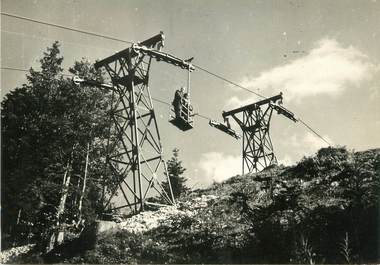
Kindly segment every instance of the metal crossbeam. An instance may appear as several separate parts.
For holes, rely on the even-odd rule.
[[[236,109],[225,112],[224,111],[222,115],[224,117],[222,118],[245,111],[252,111],[259,108],[260,106],[273,102],[273,103],[279,100],[282,100],[282,93],[280,93],[280,94],[257,102],[252,104],[247,105]]]
[[[195,67],[190,63],[185,60],[183,60],[170,54],[159,51],[139,45],[135,44],[132,47],[134,51],[139,52],[141,52],[148,55],[153,58],[154,58],[158,61],[163,61],[174,65],[183,68],[181,69],[186,69],[190,71],[194,71]]]

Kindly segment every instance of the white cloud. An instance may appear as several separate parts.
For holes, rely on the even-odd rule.
[[[233,109],[238,107],[247,105],[255,102],[259,100],[258,98],[248,97],[247,97],[243,99],[238,98],[240,97],[234,96],[233,96],[226,102],[225,107],[227,109]]]
[[[278,156],[278,163],[283,164],[287,166],[297,163],[303,156],[307,156],[314,155],[320,148],[329,146],[328,144],[314,134],[310,132],[305,132],[307,133],[301,135],[295,134],[291,136],[286,137],[288,140],[285,142],[281,143],[283,151],[277,154]],[[334,144],[332,140],[326,135],[321,136],[331,144]],[[277,149],[275,147],[275,152]]]
[[[370,90],[370,100],[378,100],[378,99],[380,95],[380,88],[378,87],[371,87]]]
[[[375,75],[374,80],[376,80],[376,83],[374,85],[370,86],[370,90],[369,88],[370,93],[369,98],[370,96],[370,100],[378,100],[378,99],[380,95],[380,89],[379,85],[380,83],[378,82],[380,79],[380,64],[377,65],[376,73],[376,77]]]
[[[304,135],[300,136],[294,135],[291,137],[289,142],[292,147],[292,149],[303,155],[307,156],[313,154],[321,148],[324,147],[328,147],[328,144],[314,134],[310,132],[306,132]],[[332,144],[333,144],[333,141],[326,135],[321,136],[328,142]]]
[[[241,165],[242,161],[240,156],[236,156],[226,155],[222,153],[216,152],[210,152],[202,155],[199,162],[199,166],[202,171],[204,175],[200,175],[209,183],[211,183],[214,181],[221,182],[231,177],[241,173]]]
[[[284,65],[278,66],[263,72],[256,77],[245,77],[242,81],[242,85],[251,89],[255,89],[259,88],[270,92],[284,92],[286,96],[287,100],[293,99],[298,100],[302,98],[322,94],[334,96],[340,94],[349,86],[357,86],[362,82],[371,78],[373,73],[378,69],[369,59],[365,54],[352,46],[344,47],[335,40],[326,38],[317,42],[316,47],[304,56]],[[229,106],[240,106],[257,99],[255,98],[242,100],[237,97],[232,97],[227,104]]]
[[[310,132],[307,132],[302,139],[301,144],[305,145],[306,146],[311,150],[316,151],[321,148],[324,147],[328,147],[329,145],[320,138]],[[326,135],[324,135],[323,138],[326,139],[327,142],[331,143],[333,141]]]
[[[295,160],[290,157],[292,156],[286,155],[283,157],[278,159],[278,163],[279,165],[283,165],[288,166],[294,164],[295,161],[293,161]]]
[[[221,182],[241,173],[242,157],[238,156],[227,155],[219,152],[209,152],[202,155],[198,164],[199,169],[200,169],[198,174],[201,180],[197,179],[204,185],[208,185],[215,181],[217,182]],[[304,156],[314,155],[320,148],[329,146],[324,141],[312,133],[308,132],[302,135],[292,135],[287,142],[290,151],[282,157],[278,157],[279,164],[290,165],[296,163]],[[326,135],[322,135],[326,140],[332,144],[333,144],[332,140]]]

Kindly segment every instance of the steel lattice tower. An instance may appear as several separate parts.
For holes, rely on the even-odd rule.
[[[231,115],[239,125],[243,133],[242,156],[243,156],[242,163],[242,173],[249,172],[257,172],[277,162],[269,132],[272,114],[274,109],[280,114],[282,114],[292,120],[297,121],[292,113],[276,103],[277,101],[282,102],[282,93],[273,97],[229,111],[222,113],[223,117],[226,118]],[[241,113],[242,114],[240,118],[236,116]]]
[[[111,211],[128,207],[132,213],[143,211],[146,204],[156,204],[145,200],[154,192],[164,198],[167,204],[175,203],[165,162],[156,117],[148,84],[150,67],[152,62],[152,58],[179,66],[184,69],[193,69],[192,65],[171,55],[160,52],[165,36],[161,33],[143,42],[139,43],[100,61],[95,64],[96,69],[103,67],[110,77],[113,86],[112,93],[113,101],[111,111],[111,116],[113,123],[112,134],[109,146],[109,154],[107,158],[107,163],[117,180],[116,185],[111,189],[110,196],[105,206],[109,208],[111,200],[119,189],[124,199],[122,204],[116,207],[111,207]],[[170,192],[165,190],[161,184],[165,179],[169,184]]]

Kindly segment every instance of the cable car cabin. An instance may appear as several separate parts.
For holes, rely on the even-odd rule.
[[[174,99],[173,104],[174,108],[171,108],[171,111],[174,112],[174,116],[170,115],[171,119],[168,121],[172,123],[172,124],[178,128],[183,131],[186,131],[193,128],[193,122],[194,124],[193,116],[194,116],[193,112],[193,108],[190,103],[188,99],[182,97],[180,98]]]

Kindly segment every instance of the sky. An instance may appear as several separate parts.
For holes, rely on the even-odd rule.
[[[166,37],[164,50],[181,58],[194,57],[194,63],[268,97],[283,92],[285,106],[309,124],[334,146],[345,146],[351,150],[362,150],[380,147],[380,1],[373,0],[295,1],[241,1],[209,0],[205,1],[177,0],[136,1],[122,0],[1,0],[1,11],[66,26],[99,33],[135,42],[144,40],[163,31]],[[241,173],[241,142],[209,126],[207,120],[196,117],[194,129],[186,132],[179,131],[168,122],[170,112],[168,106],[153,101],[157,115],[165,157],[170,158],[172,150],[176,147],[180,149],[180,158],[187,169],[185,173],[190,187],[199,188]],[[37,66],[43,52],[55,40],[60,41],[65,71],[77,60],[84,58],[94,62],[128,47],[127,44],[7,17],[1,15],[1,66],[27,69]],[[191,99],[196,111],[222,122],[221,112],[257,101],[258,97],[201,71],[196,69],[191,76]],[[280,163],[291,165],[303,157],[311,155],[326,144],[300,123],[296,123],[274,113],[271,124],[271,134],[275,152]],[[153,97],[171,102],[176,89],[187,84],[187,72],[162,62],[153,62],[150,74],[150,90]],[[2,98],[9,91],[26,82],[25,73],[1,69],[1,88]]]

